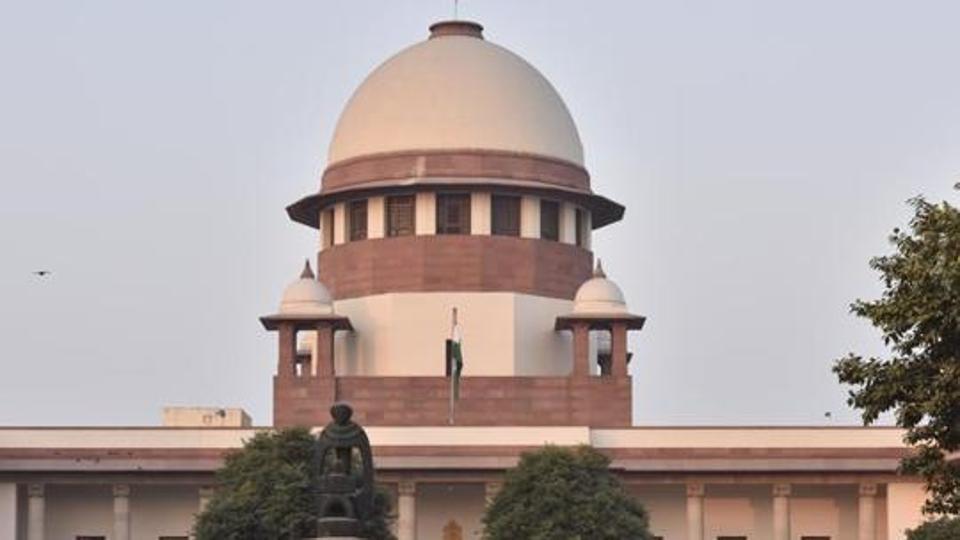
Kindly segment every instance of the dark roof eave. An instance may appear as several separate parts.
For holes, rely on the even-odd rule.
[[[286,208],[288,216],[295,222],[317,229],[319,225],[319,210],[324,206],[357,197],[378,194],[405,193],[420,189],[435,190],[452,188],[463,189],[495,189],[507,192],[528,193],[544,195],[552,195],[578,202],[590,210],[592,218],[592,228],[597,229],[621,220],[625,212],[624,206],[610,199],[593,193],[534,185],[525,185],[510,183],[499,184],[452,182],[435,182],[362,188],[326,193],[321,192],[303,197]]]

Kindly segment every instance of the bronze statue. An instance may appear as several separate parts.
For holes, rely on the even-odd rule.
[[[351,420],[353,410],[347,403],[339,402],[333,405],[330,411],[333,421],[324,428],[317,441],[316,464],[320,474],[317,491],[319,508],[318,537],[362,537],[362,525],[372,516],[374,500],[374,472],[371,446],[363,428]]]

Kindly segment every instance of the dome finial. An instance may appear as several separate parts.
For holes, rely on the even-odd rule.
[[[300,276],[301,279],[315,279],[315,275],[311,267],[309,259],[306,259],[304,268]]]
[[[598,258],[596,266],[593,273],[593,277],[600,278],[606,278],[606,275],[603,269],[601,259]]]
[[[448,36],[456,36],[483,39],[483,26],[476,22],[464,20],[455,19],[451,20],[442,21],[432,24],[429,28],[430,34],[429,39]]]

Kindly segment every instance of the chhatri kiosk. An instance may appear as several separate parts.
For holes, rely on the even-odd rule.
[[[627,332],[642,330],[644,318],[630,310],[619,287],[607,277],[590,248],[593,232],[622,220],[625,207],[594,192],[576,126],[563,101],[546,78],[519,56],[486,40],[479,24],[453,20],[432,25],[428,39],[403,50],[375,69],[347,103],[337,126],[319,188],[288,207],[291,219],[318,230],[318,255],[285,290],[278,310],[260,320],[277,338],[273,426],[324,425],[332,402],[349,401],[374,446],[378,479],[396,494],[397,534],[401,540],[479,538],[482,512],[521,453],[547,444],[591,445],[608,455],[623,481],[650,512],[653,533],[667,540],[742,538],[761,540],[899,540],[921,520],[922,484],[895,471],[906,450],[899,429],[816,427],[633,427],[630,364],[644,361],[628,352]],[[170,409],[163,427],[115,428],[0,428],[0,538],[39,540],[188,538],[193,516],[209,500],[222,456],[257,430],[239,410]],[[456,308],[467,359],[453,415],[444,347]]]

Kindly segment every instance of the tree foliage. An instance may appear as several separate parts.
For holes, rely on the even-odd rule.
[[[259,432],[245,444],[243,449],[228,454],[224,465],[217,473],[217,489],[204,512],[198,515],[194,530],[197,540],[297,540],[314,535],[316,526],[316,509],[315,482],[319,475],[313,460],[316,440],[305,427]],[[366,532],[371,539],[393,539],[388,523],[390,512],[388,495],[377,492],[374,517],[366,526]]]
[[[960,210],[946,202],[935,204],[919,197],[909,201],[914,211],[907,230],[895,229],[889,239],[895,252],[870,260],[870,266],[880,273],[885,289],[880,299],[870,301],[858,300],[850,307],[853,314],[867,319],[882,332],[884,341],[890,350],[888,358],[863,357],[853,353],[837,361],[833,369],[841,382],[852,385],[848,402],[860,410],[865,424],[873,423],[881,414],[892,411],[897,424],[907,430],[906,441],[917,451],[901,463],[903,472],[925,477],[930,495],[924,510],[935,513],[960,513],[960,467],[945,460],[944,455],[960,450]]]
[[[938,520],[928,522],[915,529],[908,531],[907,536],[907,540],[955,540],[960,538],[960,519],[943,518]]]
[[[589,446],[583,446],[573,449],[549,446],[538,451],[524,454],[516,468],[507,472],[503,488],[490,505],[484,517],[485,537],[490,540],[554,540],[649,539],[647,514],[637,501],[625,491],[618,480],[609,470],[609,459]]]

